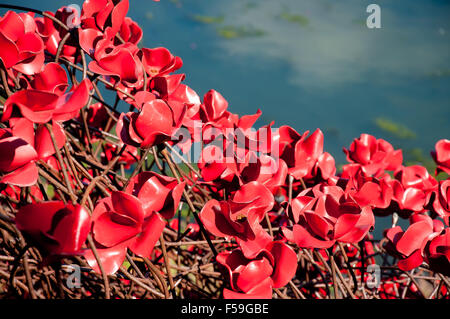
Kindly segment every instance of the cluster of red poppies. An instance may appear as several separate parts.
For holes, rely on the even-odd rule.
[[[227,100],[217,91],[211,90],[205,94],[202,101],[195,91],[183,83],[185,74],[172,74],[182,66],[182,60],[165,48],[138,48],[143,30],[127,15],[129,0],[85,0],[80,15],[67,6],[38,18],[32,13],[7,12],[0,20],[0,58],[2,65],[3,91],[7,96],[2,113],[0,133],[0,182],[4,193],[20,195],[20,189],[28,186],[36,202],[18,208],[16,226],[51,255],[82,254],[94,270],[100,272],[97,257],[84,245],[88,236],[92,236],[104,273],[113,274],[122,265],[128,248],[136,255],[151,258],[153,250],[164,229],[178,211],[186,187],[203,197],[202,187],[209,188],[211,196],[199,213],[199,221],[210,236],[229,239],[234,244],[223,247],[216,257],[229,281],[229,289],[224,290],[224,298],[271,298],[273,288],[284,287],[297,274],[297,249],[332,249],[339,244],[356,244],[362,242],[374,228],[376,216],[397,216],[410,219],[410,225],[404,232],[398,225],[386,230],[386,250],[398,259],[398,268],[409,271],[425,262],[434,271],[450,275],[450,178],[439,181],[420,165],[403,166],[402,150],[396,150],[387,141],[363,134],[344,150],[349,163],[337,174],[334,158],[323,150],[324,136],[321,130],[301,134],[289,126],[274,128],[272,123],[257,130],[252,128],[262,112],[241,116],[229,112]],[[110,195],[98,200],[92,213],[80,203],[66,205],[61,201],[44,199],[36,183],[39,176],[37,161],[42,161],[57,171],[61,169],[56,157],[69,139],[63,127],[70,122],[84,120],[78,115],[83,108],[87,114],[87,125],[106,133],[116,124],[115,131],[125,149],[120,159],[130,167],[139,161],[138,149],[146,150],[155,146],[179,146],[186,155],[197,143],[202,146],[196,170],[191,170],[190,177],[182,182],[161,172],[144,171],[131,178],[122,190],[109,191]],[[115,123],[110,124],[108,110],[102,103],[91,103],[94,90],[91,81],[101,76],[106,88],[117,92],[117,97],[130,105],[130,111],[118,115]],[[441,139],[431,154],[437,165],[436,173],[450,174],[450,140]],[[101,156],[107,162],[118,152],[118,146],[106,143]],[[81,82],[63,68],[66,63],[76,64],[83,75]],[[179,130],[189,133],[181,138]],[[70,182],[75,182],[76,176],[69,176]]]

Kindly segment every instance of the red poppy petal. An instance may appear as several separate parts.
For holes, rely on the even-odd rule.
[[[139,139],[136,143],[135,139],[130,136],[131,127],[129,117],[128,119],[128,114],[122,113],[121,114],[117,123],[116,128],[116,133],[118,137],[120,137],[121,141],[126,144],[131,146],[138,147],[142,141],[142,139]]]
[[[10,126],[12,130],[14,136],[19,137],[23,139],[29,144],[33,147],[35,146],[35,132],[33,122],[32,122],[25,118],[11,118],[9,121]]]
[[[267,278],[252,289],[246,293],[241,293],[226,289],[223,290],[224,299],[272,299],[272,282],[271,278]]]
[[[165,220],[157,213],[153,213],[148,220],[144,221],[142,233],[137,236],[136,239],[129,247],[136,255],[149,258],[154,247],[161,235],[166,224]]]
[[[266,258],[250,261],[244,268],[237,273],[236,287],[245,293],[249,291],[253,288],[259,283],[272,275],[273,269],[270,263]]]
[[[336,172],[335,160],[334,159],[330,153],[324,152],[318,159],[317,163],[318,167],[320,170],[322,178],[326,180],[333,176]]]
[[[266,231],[264,231],[262,227],[259,223],[253,230],[255,233],[255,239],[248,239],[250,238],[242,239],[236,236],[236,240],[241,248],[243,253],[246,258],[251,259],[255,258],[259,253],[273,241],[273,237],[269,235]]]
[[[287,245],[283,242],[279,241],[274,241],[268,245],[266,249],[273,255],[275,262],[275,266],[272,274],[273,286],[275,288],[279,288],[285,286],[294,276],[296,272],[298,263],[296,254],[292,248]]]
[[[68,80],[66,72],[59,64],[52,62],[47,64],[46,64],[42,72],[35,75],[33,82],[33,87],[38,90],[47,91],[58,94],[59,95],[64,93],[68,85]]]
[[[436,162],[441,163],[449,166],[450,169],[450,140],[446,139],[442,139],[437,142],[435,146],[436,152]]]
[[[260,222],[263,219],[264,215],[267,211],[271,210],[275,203],[273,195],[267,187],[255,181],[242,185],[240,189],[235,193],[232,199],[232,203],[238,203],[236,204],[247,203],[252,203],[248,206],[250,210]]]
[[[261,116],[262,112],[259,108],[256,113],[251,115],[245,115],[240,118],[238,123],[238,127],[244,130],[252,128],[254,124],[258,119]]]
[[[19,58],[21,61],[26,60],[36,55],[45,48],[42,40],[37,34],[33,33],[26,33],[17,40],[16,44],[19,50]]]
[[[165,184],[159,176],[159,175],[153,172],[142,172],[133,178],[130,182],[125,192],[132,194],[140,199],[143,207],[145,211],[146,216],[150,216],[152,212],[159,212],[163,208],[168,194],[170,193],[171,189],[167,188]]]
[[[181,182],[172,190],[171,195],[171,196],[167,198],[165,203],[164,204],[164,209],[160,210],[159,212],[164,218],[169,219],[173,218],[178,208],[186,183],[187,182]]]
[[[26,90],[22,90],[15,93],[8,98],[5,103],[5,107],[2,121],[8,120],[12,113],[14,105],[18,107],[24,117],[35,123],[46,123],[51,119],[58,97],[56,94],[35,90],[30,89]]]
[[[115,6],[111,13],[111,22],[112,26],[111,27],[112,31],[111,31],[114,35],[119,31],[121,26],[128,11],[129,7],[129,0],[122,0]]]
[[[58,242],[58,253],[69,254],[73,254],[79,252],[87,238],[90,228],[90,216],[86,209],[79,205],[74,206],[70,205],[66,206],[66,208],[70,213],[63,217],[58,223],[52,235]]]
[[[27,164],[16,170],[8,174],[3,175],[0,179],[0,183],[10,184],[23,187],[30,186],[34,185],[37,181],[38,177],[38,170],[35,163],[33,162],[28,164]]]
[[[149,75],[153,77],[159,74],[161,70],[168,65],[171,64],[174,59],[174,57],[169,50],[163,47],[160,47],[152,49],[144,48],[141,50],[143,54],[143,63],[146,71]]]
[[[79,32],[79,43],[82,49],[88,54],[92,56],[94,54],[96,45],[97,44],[99,40],[103,39],[103,33],[96,29],[91,28],[85,29],[81,29],[80,27]]]
[[[396,244],[396,247],[399,252],[406,256],[411,255],[417,249],[421,248],[423,242],[432,232],[432,224],[426,221],[420,221],[410,225],[403,235]]]
[[[332,230],[333,228],[327,220],[321,216],[312,211],[306,211],[305,210],[304,215],[306,217],[306,221],[308,225],[315,234],[324,239],[327,239],[329,234]],[[336,226],[337,228],[337,224],[336,222]]]
[[[37,154],[34,148],[24,140],[18,137],[8,137],[0,140],[0,148],[2,151],[0,154],[0,172],[10,172],[24,165],[29,163],[37,158]]]
[[[40,159],[45,158],[52,155],[56,153],[50,133],[45,125],[39,125],[36,131],[35,142],[35,148]],[[52,131],[57,145],[60,150],[63,147],[66,141],[66,137],[63,129],[58,123],[53,121],[52,124]]]
[[[14,42],[18,40],[25,32],[25,26],[22,19],[21,19],[20,15],[13,11],[7,11],[5,15],[0,19],[0,33],[7,37],[9,39]]]
[[[119,191],[112,192],[111,198],[114,209],[117,213],[127,216],[134,220],[138,224],[142,224],[145,215],[143,210],[141,201],[136,197],[127,193]]]
[[[204,104],[204,108],[208,117],[208,119],[212,121],[222,116],[227,109],[228,107],[228,103],[222,95],[218,92],[214,90],[209,90],[204,96],[203,100]]]
[[[230,271],[230,276],[235,269],[241,265],[245,265],[250,261],[246,258],[245,258],[241,250],[239,249],[235,249],[231,251],[224,251],[218,254],[216,258],[217,262],[224,266],[225,267]]]
[[[129,218],[125,216],[121,216],[116,213],[112,212],[105,212],[96,219],[93,226],[93,234],[96,241],[102,245],[108,247],[112,247],[119,244],[124,242],[132,238],[141,232],[141,225],[136,224]]]
[[[6,37],[0,31],[0,46],[3,50],[0,50],[0,58],[7,69],[8,69],[15,65],[19,60],[19,51],[15,43]]]
[[[85,0],[82,7],[82,13],[83,17],[91,17],[97,13],[105,9],[105,7],[109,1],[110,0]]]
[[[335,238],[339,238],[343,236],[353,229],[361,216],[358,214],[344,214],[340,216],[339,216],[336,221],[334,234]]]
[[[375,221],[373,213],[370,207],[366,206],[361,209],[360,217],[354,226],[350,231],[336,239],[343,242],[348,242],[355,243],[361,241],[364,237],[374,225]]]
[[[401,227],[399,226],[395,226],[395,227],[388,229],[386,233],[386,238],[388,238],[392,243],[396,244],[403,234],[403,231]]]
[[[400,269],[405,271],[409,271],[419,266],[423,263],[423,258],[420,250],[419,249],[415,251],[410,255],[410,256],[404,259],[399,260],[397,264]]]
[[[26,205],[20,208],[15,217],[15,222],[19,230],[23,231],[32,236],[40,236],[40,234],[48,232],[51,228],[52,224],[52,220],[56,212],[66,207],[62,201],[50,201],[39,203]]]
[[[89,94],[91,83],[89,79],[85,79],[72,91],[59,97],[54,110],[53,119],[57,121],[66,121],[72,119],[79,110],[86,105],[89,99]]]
[[[169,106],[163,101],[159,99],[155,99],[148,102],[144,105],[141,112],[136,120],[135,125],[136,129],[140,136],[146,136],[151,133],[156,132],[163,132],[170,136],[173,126],[173,114]]]
[[[123,243],[109,248],[96,248],[102,267],[106,274],[110,275],[115,273],[120,267],[122,265],[126,255],[128,241]],[[92,269],[97,273],[101,273],[100,269],[97,263],[97,261],[91,249],[87,249],[83,254],[87,262]]]
[[[301,248],[329,248],[334,244],[335,240],[320,240],[312,236],[305,228],[297,224],[293,226],[292,235],[293,235],[293,241]],[[288,237],[292,237],[292,236],[289,236],[289,232],[284,235]],[[285,233],[285,228],[283,228],[283,233]]]
[[[206,229],[211,233],[216,236],[225,237],[235,234],[235,230],[230,224],[230,223],[223,214],[228,212],[222,212],[222,208],[220,204],[217,200],[212,199],[206,203],[199,214],[199,216],[203,223]]]

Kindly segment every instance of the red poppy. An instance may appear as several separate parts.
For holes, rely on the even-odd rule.
[[[228,201],[218,201],[214,199],[208,201],[201,211],[199,216],[208,231],[216,236],[223,237],[234,237],[239,244],[244,255],[248,258],[252,258],[264,247],[272,240],[270,235],[263,229],[260,223],[263,219],[265,215],[274,206],[274,199],[272,193],[264,186],[257,182],[252,182],[242,186]]]
[[[91,28],[98,29],[101,31],[105,31],[108,29],[113,36],[119,31],[125,18],[129,8],[129,0],[123,0],[119,1],[113,0],[86,0],[83,4],[81,15],[82,29]]]
[[[212,125],[217,128],[221,129],[228,128],[233,128],[238,124],[239,120],[239,116],[228,111],[228,103],[226,99],[218,92],[214,90],[210,90],[203,96],[203,102],[200,106],[199,119],[206,125]]]
[[[39,124],[35,131],[33,123],[25,118],[14,118],[9,121],[14,136],[22,138],[30,144],[37,152],[38,159],[44,159],[56,153],[50,133],[44,124]],[[63,147],[66,141],[66,137],[61,125],[54,121],[52,121],[50,126],[54,136],[57,145],[60,150]]]
[[[205,122],[214,121],[218,119],[226,112],[228,107],[228,103],[222,95],[218,92],[214,90],[209,90],[204,96],[203,100],[203,104],[201,106],[202,114],[202,118],[204,118]]]
[[[97,250],[105,272],[109,274],[115,273],[122,264],[128,248],[136,254],[145,257],[149,257],[166,224],[165,220],[157,213],[146,214],[141,201],[134,196],[120,191],[112,192],[111,196],[100,200],[97,204],[92,215],[92,219],[93,225],[92,229],[93,237],[97,246]],[[90,266],[96,271],[100,272],[97,262],[91,250],[85,251],[85,257]]]
[[[175,71],[179,69],[183,65],[181,58],[178,57],[171,54],[169,50],[163,47],[159,47],[153,49],[145,48],[141,49],[142,55],[142,62],[145,70],[149,77],[152,78],[165,75]]]
[[[137,197],[141,202],[146,216],[150,216],[152,213],[156,212],[162,215],[165,219],[169,219],[173,218],[177,210],[186,183],[184,182],[179,183],[175,178],[161,175],[154,172],[142,172],[130,180],[130,182],[125,191]]]
[[[426,255],[426,260],[432,270],[443,274],[446,276],[450,276],[450,228],[446,228],[442,233],[432,239],[427,248]]]
[[[361,165],[364,173],[377,177],[383,174],[385,170],[396,170],[402,163],[403,158],[401,150],[395,150],[390,143],[382,139],[377,140],[374,136],[367,134],[361,134],[360,138],[353,141],[348,150],[344,148],[343,150],[347,156],[347,160],[351,163],[357,163]]]
[[[173,105],[175,103],[179,103],[186,107],[186,113],[183,119],[183,125],[189,128],[192,127],[191,123],[196,114],[198,114],[200,107],[201,103],[200,98],[197,94],[193,89],[186,85],[181,83],[177,87],[177,88],[170,93],[167,99],[169,105]]]
[[[437,181],[430,175],[425,167],[417,165],[412,165],[414,166],[402,167],[395,172],[395,180],[390,181],[393,192],[393,200],[395,204],[391,210],[399,210],[398,213],[408,215],[412,212],[423,212],[429,201],[433,191],[437,190]]]
[[[439,216],[444,219],[447,226],[449,226],[450,212],[450,178],[444,181],[440,181],[436,191],[434,192],[435,196],[432,205],[431,210]]]
[[[450,140],[446,139],[442,139],[437,142],[435,146],[435,150],[431,152],[431,154],[437,165],[436,171],[436,175],[440,172],[442,171],[450,175]]]
[[[294,156],[294,166],[290,167],[289,173],[297,179],[302,178],[310,178],[316,175],[318,170],[322,171],[322,175],[326,180],[336,172],[334,160],[329,153],[323,153],[323,132],[318,128],[314,133],[309,136],[304,138],[309,132],[308,130],[295,145]]]
[[[120,83],[121,87],[126,90],[130,89],[138,89],[142,87],[144,81],[143,70],[143,66],[138,55],[140,51],[138,47],[131,43],[126,43],[118,45],[114,45],[111,41],[104,40],[106,41],[99,41],[95,48],[94,61],[91,61],[88,66],[91,71],[104,76],[113,81],[112,83]]]
[[[40,37],[44,43],[45,51],[53,55],[56,55],[62,39],[66,35],[66,30],[57,25],[53,20],[46,16],[44,17],[36,17],[35,21],[37,28],[37,33]],[[71,38],[69,38],[64,45],[61,50],[60,56],[74,63],[77,50],[75,44]],[[68,10],[67,13],[70,12],[69,16],[76,17],[77,15],[72,15],[73,8],[69,7],[63,7],[58,10],[57,14],[58,18],[61,18],[62,11]],[[55,17],[55,13],[48,11],[44,12],[50,16]],[[65,14],[66,21],[68,17],[67,14]],[[81,58],[79,56],[79,61]]]
[[[283,233],[289,241],[294,242],[300,247],[307,248],[328,248],[332,246],[336,240],[348,243],[356,243],[362,240],[373,226],[375,222],[372,210],[369,206],[359,206],[352,198],[346,198],[344,191],[339,186],[329,186],[318,184],[311,189],[307,189],[300,193],[297,197],[292,200],[292,218],[295,224],[291,230],[283,226]]]
[[[45,248],[47,252],[53,255],[59,255],[76,254],[80,253],[83,244],[86,240],[90,229],[90,216],[86,209],[79,205],[66,205],[61,201],[51,201],[27,205],[20,208],[16,216],[15,221],[18,228],[20,230],[38,244]]]
[[[231,182],[239,172],[234,158],[234,153],[230,154],[226,153],[227,146],[223,147],[216,145],[216,143],[212,143],[203,147],[198,162],[198,166],[200,170],[203,181],[208,182],[213,181],[218,183],[225,182]],[[222,141],[224,145],[228,145],[227,141]],[[221,141],[221,137],[216,139],[219,143]]]
[[[139,43],[142,38],[143,34],[142,30],[137,23],[130,18],[129,17],[125,17],[121,26],[119,33],[121,37],[125,42],[129,42],[137,45]]]
[[[274,241],[261,249],[254,258],[248,259],[239,248],[229,252],[223,252],[218,255],[216,260],[225,267],[231,285],[231,289],[224,289],[224,299],[270,299],[272,296],[272,288],[279,288],[285,286],[292,278],[295,274],[297,269],[297,257],[295,252],[289,246],[282,242],[278,241]]]
[[[438,221],[434,221],[426,215],[413,215],[410,219],[411,224],[405,232],[400,226],[396,226],[387,230],[386,233],[386,237],[389,241],[385,247],[390,253],[399,258],[398,265],[399,268],[405,271],[411,270],[421,265],[424,260],[424,250],[428,241],[436,235],[435,232],[440,232],[442,229],[442,225]]]
[[[117,134],[121,139],[123,143],[137,147],[146,148],[159,144],[170,139],[180,125],[184,112],[181,114],[175,114],[174,110],[164,101],[160,99],[153,99],[144,103],[139,113],[132,112],[126,113],[122,113],[117,124],[116,129]]]
[[[285,185],[288,169],[286,163],[281,159],[276,159],[271,156],[263,154],[256,156],[254,152],[249,152],[244,163],[238,163],[239,177],[242,184],[248,183],[252,181],[256,181],[262,184],[273,192],[281,186]],[[249,158],[254,157],[253,160]]]
[[[66,90],[69,85],[67,76],[66,72],[62,66],[57,63],[52,62],[45,65],[42,71],[34,76],[32,83],[32,88],[40,91],[44,91],[48,92],[53,93],[59,96],[65,93]]]
[[[0,148],[3,152],[0,152],[0,183],[22,186],[30,186],[36,183],[38,176],[38,170],[34,161],[37,159],[38,155],[35,149],[24,139],[13,135],[10,129],[0,129]]]
[[[284,160],[289,167],[295,167],[295,149],[297,142],[304,139],[308,132],[305,132],[302,136],[294,129],[289,126],[280,126],[276,131],[273,137],[274,141],[278,144],[279,148],[278,152],[280,157]]]
[[[56,121],[67,121],[77,116],[79,111],[88,101],[90,92],[91,84],[89,79],[85,79],[76,87],[69,92],[59,96],[57,94],[34,89],[21,90],[16,92],[7,99],[5,103],[2,121],[9,120],[13,115],[14,110],[17,108],[22,116],[34,123],[44,123],[48,122],[52,119]]]
[[[0,52],[0,58],[7,69],[12,68],[17,71],[27,75],[32,75],[41,71],[44,64],[44,43],[38,34],[36,34],[36,25],[34,21],[33,16],[27,13],[18,14],[12,11],[8,11],[4,16],[0,18],[0,45],[2,49]]]
[[[393,195],[393,191],[391,185],[391,179],[387,174],[382,177],[378,178],[371,176],[367,176],[360,165],[356,164],[350,164],[344,166],[341,178],[346,180],[345,192],[350,196],[361,206],[369,205],[373,208],[381,208],[373,212],[388,212],[388,210],[382,210],[389,206]]]

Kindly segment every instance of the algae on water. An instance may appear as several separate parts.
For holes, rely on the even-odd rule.
[[[265,32],[262,30],[248,27],[240,26],[226,26],[219,28],[217,31],[219,35],[220,36],[226,39],[231,39],[247,37],[257,37],[265,35]]]
[[[194,15],[191,17],[194,21],[205,24],[210,24],[221,23],[224,21],[224,17],[223,16],[219,16],[215,17],[216,16],[197,15]]]
[[[308,26],[310,21],[309,20],[306,16],[299,14],[293,14],[286,11],[282,13],[281,12],[280,18],[286,21],[297,24],[300,26],[304,27]]]
[[[397,123],[389,119],[383,117],[379,117],[374,120],[374,121],[377,127],[383,131],[389,133],[394,136],[401,139],[412,139],[416,137],[416,134],[411,130],[407,127],[399,123]]]

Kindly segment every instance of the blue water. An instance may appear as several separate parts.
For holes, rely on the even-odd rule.
[[[330,0],[164,0],[160,2],[131,0],[129,16],[139,23],[144,31],[143,46],[150,47],[164,46],[183,59],[184,65],[180,71],[187,74],[186,82],[201,96],[212,87],[222,93],[229,102],[231,111],[241,114],[252,114],[259,108],[264,112],[257,124],[263,125],[275,120],[275,127],[287,124],[301,132],[321,128],[325,134],[325,149],[334,156],[338,165],[345,162],[341,147],[348,147],[353,139],[364,133],[372,134],[404,149],[406,160],[422,160],[417,151],[427,157],[437,140],[450,137],[450,2],[433,0],[380,0],[375,2],[381,6],[381,29],[368,29],[366,6],[374,1],[351,0],[338,2]],[[83,1],[21,0],[8,3],[34,7],[39,3],[39,9],[54,10],[61,6],[74,3],[80,5]],[[375,123],[375,118],[383,118],[404,127],[408,132],[407,137],[387,131]],[[236,37],[226,38],[219,32],[227,29],[242,31]],[[205,17],[215,18],[205,24]],[[416,156],[409,155],[416,148]]]

